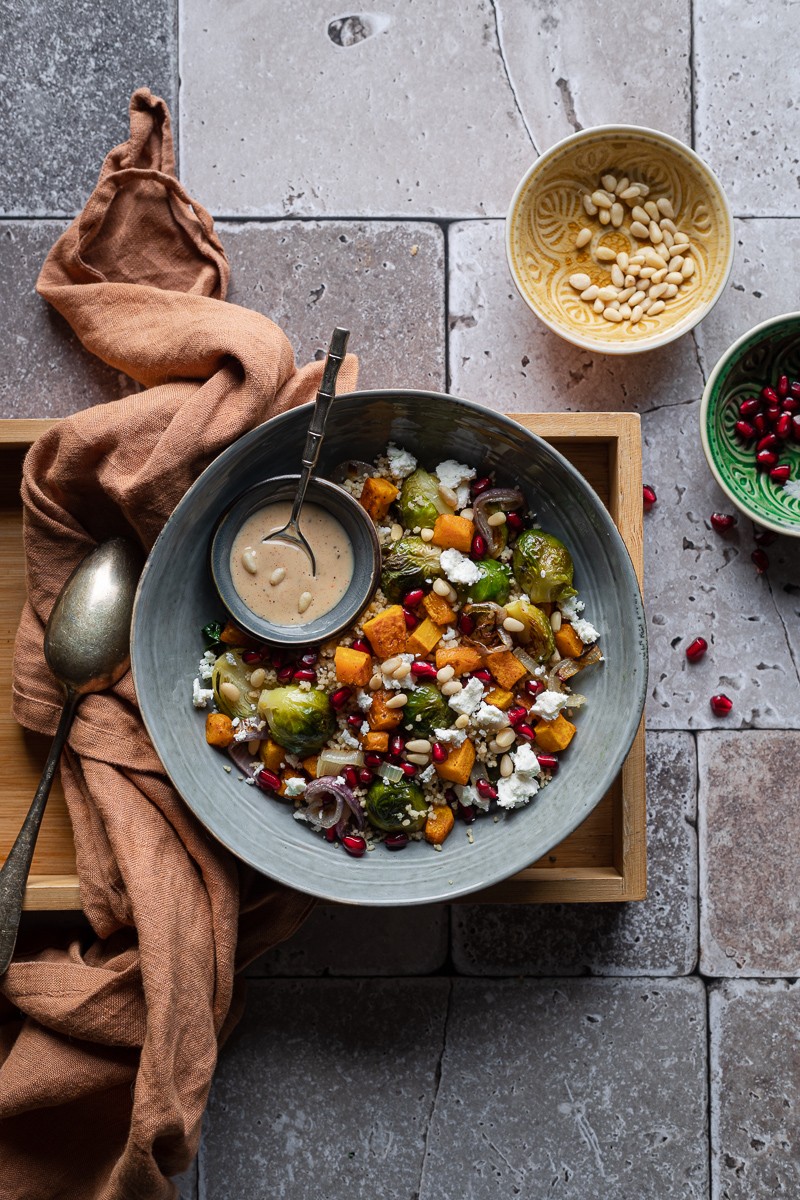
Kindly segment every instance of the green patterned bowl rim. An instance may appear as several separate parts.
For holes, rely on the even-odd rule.
[[[732,268],[734,255],[733,214],[721,183],[711,169],[690,146],[663,131],[644,126],[620,124],[607,124],[584,128],[558,141],[540,155],[522,177],[513,194],[505,220],[505,246],[508,268],[516,289],[527,305],[544,324],[563,339],[581,348],[608,355],[625,355],[641,353],[664,346],[694,328],[714,307],[726,285]],[[710,297],[692,313],[690,317],[667,329],[660,335],[654,335],[639,342],[599,345],[595,340],[585,337],[554,321],[538,309],[518,279],[514,263],[512,239],[516,211],[533,178],[543,170],[551,160],[575,143],[603,135],[641,137],[665,144],[692,163],[715,193],[725,215],[727,230],[728,253],[716,287]]]
[[[757,394],[766,383],[774,386],[775,378],[784,372],[800,378],[800,311],[771,317],[743,334],[718,360],[704,389],[700,411],[700,425],[703,450],[716,482],[737,508],[759,525],[784,535],[800,537],[800,497],[794,498],[755,467],[753,449],[742,445],[732,428],[738,417],[738,403],[748,395]],[[800,480],[800,443],[788,443],[782,462],[788,454],[794,481]]]

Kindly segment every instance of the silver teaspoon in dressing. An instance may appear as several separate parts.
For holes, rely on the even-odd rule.
[[[127,670],[130,662],[130,634],[134,595],[145,558],[139,548],[120,537],[101,544],[81,562],[64,586],[52,610],[45,632],[44,653],[48,665],[65,690],[65,701],[59,724],[33,802],[0,874],[0,975],[7,970],[16,942],[26,884],[41,822],[59,759],[81,696],[110,688]]]

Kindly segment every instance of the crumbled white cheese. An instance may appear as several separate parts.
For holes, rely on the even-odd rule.
[[[461,804],[466,807],[474,807],[486,813],[490,806],[490,801],[481,797],[472,783],[464,785],[456,785],[454,789],[458,799]]]
[[[386,453],[390,472],[396,479],[403,479],[412,473],[417,465],[417,459],[408,451],[389,442]]]
[[[436,467],[435,473],[442,484],[455,492],[457,497],[457,508],[461,509],[467,506],[469,502],[469,481],[476,477],[476,469],[459,463],[454,460],[446,460]]]
[[[500,709],[494,705],[482,702],[473,716],[473,723],[479,728],[486,731],[497,731],[510,725],[507,715]]]
[[[585,608],[585,604],[575,596],[571,596],[559,602],[559,608],[564,618],[569,621],[574,621]]]
[[[390,674],[384,672],[382,663],[380,669],[383,689],[410,691],[416,689],[417,685],[414,675],[410,673],[401,679],[396,679]],[[393,656],[389,661],[393,661],[395,670],[401,662],[409,665],[416,660],[414,654],[403,653]]]
[[[483,694],[483,684],[479,679],[471,678],[460,692],[448,698],[449,705],[458,715],[470,715],[478,706],[481,702]]]
[[[551,690],[545,690],[538,695],[530,711],[537,716],[549,721],[554,719],[562,710],[570,705],[571,698],[569,694]]]
[[[593,627],[589,621],[580,618],[573,619],[571,623],[573,628],[580,639],[585,644],[589,644],[595,642],[599,637],[598,631]]]
[[[523,806],[530,801],[539,789],[539,784],[534,778],[527,776],[521,776],[516,773],[508,778],[500,778],[497,782],[498,797],[497,802],[499,808],[510,809]]]
[[[465,730],[457,729],[435,729],[434,734],[435,740],[445,745],[451,745],[458,747],[462,745],[466,739],[467,735]]]
[[[306,781],[296,777],[292,777],[286,781],[284,794],[286,798],[294,798],[303,794],[306,789]]]
[[[356,738],[346,729],[339,730],[339,740],[346,746],[353,749],[360,749],[360,744]]]
[[[371,709],[373,702],[373,698],[372,694],[361,689],[359,689],[356,696],[356,700],[359,708],[365,713]]]
[[[195,708],[206,708],[208,702],[212,701],[214,697],[213,689],[205,689],[201,688],[199,678],[196,677],[193,681],[193,690],[192,701]]]
[[[442,569],[450,582],[470,585],[478,581],[483,576],[478,564],[454,548],[448,548],[442,552],[440,561]]]
[[[542,772],[536,755],[530,745],[526,744],[521,744],[511,756],[515,769],[517,775],[528,777],[533,776],[537,776]]]
[[[206,651],[198,666],[198,675],[200,680],[206,681],[212,678],[213,674],[213,669],[216,657],[212,651]]]
[[[421,771],[417,778],[419,782],[424,784],[432,781],[436,774],[434,765],[431,763]]]
[[[449,643],[458,639],[458,631],[454,626],[448,626],[441,639],[442,643]]]
[[[363,721],[360,727],[360,732],[363,736],[370,732],[370,727],[368,721]]]

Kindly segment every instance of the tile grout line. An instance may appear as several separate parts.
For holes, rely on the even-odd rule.
[[[441,1049],[435,1069],[435,1081],[434,1092],[427,1119],[420,1167],[419,1184],[416,1192],[410,1200],[421,1200],[427,1158],[429,1151],[429,1142],[433,1120],[440,1090],[443,1071],[443,1062],[447,1047],[448,1026],[450,1018],[456,976],[450,975],[449,980],[447,998],[442,1030],[442,1040]]]
[[[690,112],[690,144],[692,149],[696,149],[696,58],[695,35],[695,5],[694,0],[689,0],[689,90]]]
[[[340,222],[369,224],[374,223],[401,224],[431,224],[445,227],[457,222],[505,222],[506,212],[495,214],[488,213],[424,214],[392,213],[366,215],[344,213],[296,214],[246,214],[211,212],[214,223],[271,225],[281,223],[320,224]],[[0,213],[0,224],[7,222],[26,222],[71,221],[80,213],[76,210],[71,212],[10,212]],[[739,221],[791,221],[800,220],[800,212],[792,212],[769,214],[745,212],[733,212],[733,219]]]

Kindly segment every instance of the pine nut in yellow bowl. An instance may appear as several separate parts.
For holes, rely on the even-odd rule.
[[[545,325],[573,344],[605,354],[630,354],[658,348],[688,332],[710,311],[727,283],[733,260],[733,221],[728,201],[715,175],[690,148],[667,134],[639,126],[609,125],[585,129],[554,145],[533,164],[516,189],[506,219],[506,250],[511,274],[523,299]]]

